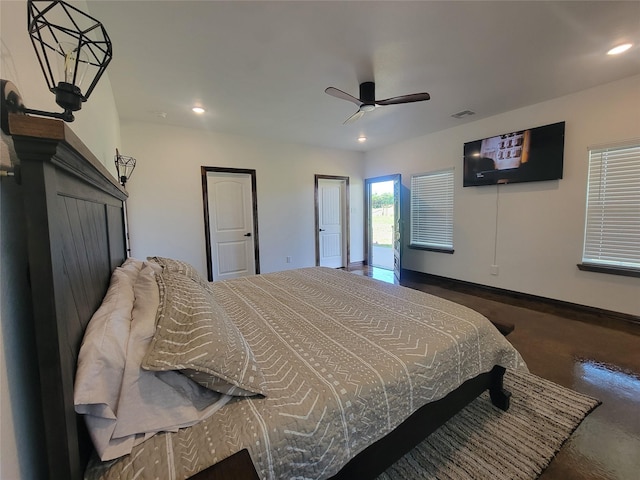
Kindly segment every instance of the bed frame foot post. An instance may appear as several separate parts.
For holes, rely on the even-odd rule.
[[[491,400],[494,406],[504,411],[509,410],[511,393],[503,388],[503,377],[506,370],[504,367],[495,365],[492,372],[491,384],[489,390]]]

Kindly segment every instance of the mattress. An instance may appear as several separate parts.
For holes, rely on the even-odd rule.
[[[161,432],[134,447],[130,454],[105,463],[94,457],[86,473],[87,479],[116,480],[139,478],[185,479],[244,448],[248,449],[259,476],[265,479],[324,479],[336,474],[352,457],[388,433],[420,407],[443,397],[467,380],[490,370],[495,365],[516,369],[526,369],[521,356],[484,316],[466,307],[422,292],[333,269],[315,267],[260,275],[212,283],[208,286],[216,302],[227,314],[249,345],[264,377],[264,395],[234,397],[203,421],[175,432]]]

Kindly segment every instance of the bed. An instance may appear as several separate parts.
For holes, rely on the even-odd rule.
[[[171,271],[170,259],[141,260],[135,265],[139,272],[150,269],[159,289],[159,303],[165,305],[175,285],[185,283],[203,293],[227,317],[259,367],[259,381],[248,385],[250,395],[223,394],[224,400],[205,420],[171,433],[159,433],[132,448],[131,453],[105,462],[98,460],[83,417],[75,412],[74,389],[78,359],[87,325],[103,304],[116,272],[135,260],[127,259],[123,211],[126,193],[65,124],[60,121],[10,115],[10,127],[24,187],[29,256],[48,468],[51,478],[134,478],[134,469],[141,478],[374,478],[487,388],[495,405],[503,410],[509,407],[509,394],[501,387],[504,369],[524,367],[520,356],[487,320],[469,309],[416,291],[343,272],[320,268],[309,268],[209,284],[187,271]],[[161,375],[198,369],[175,360],[168,369],[164,352],[144,365]],[[454,352],[451,358],[433,350],[433,337]],[[279,359],[283,348],[294,354],[285,361]],[[269,423],[272,416],[287,420],[284,425]],[[193,438],[205,439],[205,446],[193,447]],[[312,417],[314,428],[302,424],[302,418]],[[151,450],[152,459],[137,460]],[[432,380],[423,385],[415,376]],[[419,332],[429,330],[428,342]],[[329,402],[321,405],[322,392]],[[462,319],[454,328],[453,318]]]

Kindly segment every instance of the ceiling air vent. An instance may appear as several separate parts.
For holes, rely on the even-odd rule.
[[[451,115],[453,118],[460,119],[469,116],[475,115],[475,112],[469,110],[465,110]]]

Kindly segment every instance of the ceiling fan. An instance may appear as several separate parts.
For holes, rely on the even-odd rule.
[[[365,82],[360,84],[360,98],[357,98],[345,92],[333,87],[329,87],[325,89],[325,93],[335,97],[349,101],[358,105],[359,109],[351,116],[345,120],[344,124],[353,123],[364,115],[364,113],[372,111],[378,106],[391,105],[416,102],[425,101],[430,99],[429,93],[419,93],[411,94],[380,100],[375,100],[375,82]]]

